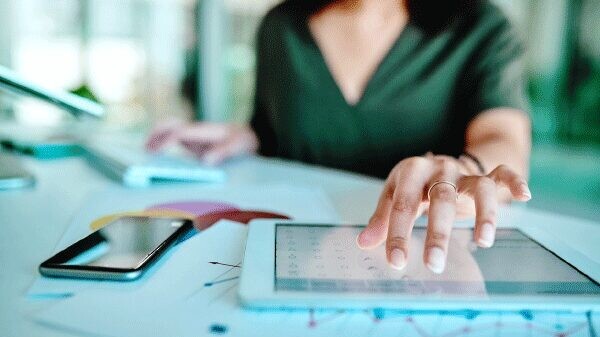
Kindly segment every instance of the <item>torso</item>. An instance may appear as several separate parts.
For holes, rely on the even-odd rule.
[[[339,89],[349,105],[354,105],[360,100],[367,84],[379,65],[387,54],[408,22],[408,16],[400,0],[384,0],[356,6],[352,6],[348,1],[337,2],[310,16],[308,22],[308,26]]]
[[[401,13],[390,15],[389,24],[378,28],[367,25],[363,33],[351,32],[362,27],[354,20],[348,21],[334,10],[311,13],[299,7],[297,1],[287,1],[271,11],[264,21],[258,40],[259,55],[257,72],[256,105],[252,124],[261,142],[261,153],[383,177],[387,176],[393,166],[406,157],[421,155],[429,151],[440,154],[455,155],[462,154],[467,123],[483,108],[478,98],[508,106],[519,106],[503,88],[491,98],[488,90],[484,96],[477,95],[481,79],[471,74],[476,59],[488,41],[507,32],[506,18],[495,8],[487,5],[477,15],[476,21],[460,23],[436,35],[429,35],[412,21],[406,22]],[[489,64],[502,60],[489,51],[485,56]],[[490,84],[502,83],[492,76]]]

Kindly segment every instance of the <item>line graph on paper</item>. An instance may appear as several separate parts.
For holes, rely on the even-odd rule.
[[[217,261],[212,261],[208,264],[230,267],[225,271],[212,280],[204,283],[204,287],[211,287],[214,285],[227,282],[232,281],[239,279],[239,275],[235,276],[225,276],[236,269],[241,268],[241,262],[236,264],[230,264]]]
[[[213,278],[207,281],[203,282],[201,287],[191,293],[188,299],[192,298],[202,291],[211,288],[223,285],[226,286],[222,289],[218,289],[216,296],[214,294],[209,302],[209,305],[213,301],[222,297],[224,294],[233,289],[237,286],[239,277],[239,271],[241,268],[241,262],[235,263],[230,263],[218,261],[211,261],[207,263],[211,266],[215,266],[223,268],[223,271]]]
[[[376,333],[378,325],[392,325],[403,330],[402,336],[433,337],[486,336],[537,336],[560,337],[582,336],[597,337],[595,326],[591,312],[580,314],[575,314],[544,312],[534,312],[525,310],[518,312],[448,312],[424,313],[401,311],[381,311],[365,311],[361,313],[372,322],[374,335],[381,335]],[[342,311],[323,313],[318,317],[312,309],[309,313],[309,328],[315,328],[338,319],[342,320],[346,313]]]
[[[289,335],[318,336],[344,335],[351,336],[390,336],[413,337],[470,337],[475,336],[488,337],[531,337],[535,336],[548,337],[599,337],[600,313],[573,313],[523,310],[516,312],[504,312],[465,310],[467,311],[439,311],[375,310],[353,311],[312,309],[307,311],[249,312],[238,308],[235,315],[230,316],[227,320],[215,320],[208,328],[209,335],[238,335],[240,331],[256,331],[257,327],[273,333],[280,331]],[[209,290],[212,295],[208,305],[229,301],[235,303],[235,296],[241,264],[216,261],[209,267],[224,269],[215,278],[203,284],[203,290]]]

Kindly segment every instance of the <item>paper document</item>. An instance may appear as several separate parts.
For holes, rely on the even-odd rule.
[[[163,204],[173,204],[184,205],[190,201],[212,202],[218,205],[228,204],[243,209],[262,210],[280,213],[301,221],[339,221],[338,216],[325,194],[318,190],[286,185],[247,185],[242,187],[208,186],[181,186],[177,188],[155,188],[143,191],[118,188],[111,188],[88,199],[85,204],[75,216],[53,252],[48,252],[48,257],[86,236],[91,232],[90,225],[99,219],[111,214],[139,211]],[[129,283],[102,281],[61,279],[38,276],[26,295],[30,298],[48,298],[69,296],[84,289],[113,288],[136,288],[147,281],[164,260],[167,260],[176,248],[170,251],[138,281]],[[191,211],[183,206],[183,210]]]
[[[220,221],[213,226],[184,242],[156,272],[149,280],[135,290],[127,287],[116,287],[110,290],[91,290],[63,301],[38,315],[35,319],[45,323],[67,327],[72,330],[84,332],[93,332],[111,336],[183,336],[187,328],[184,316],[180,315],[182,307],[190,298],[194,298],[207,287],[206,280],[219,280],[214,282],[214,288],[234,287],[238,276],[247,232],[247,226],[229,221]],[[136,317],[144,316],[144,324],[140,325],[134,324]]]
[[[460,312],[409,312],[400,310],[326,311],[319,310],[273,311],[249,311],[241,309],[237,300],[237,284],[241,266],[235,261],[241,261],[246,232],[244,227],[222,222],[185,243],[182,247],[145,286],[134,291],[98,290],[87,291],[65,300],[36,315],[35,320],[60,328],[83,333],[98,333],[108,336],[260,336],[268,337],[293,336],[399,336],[407,337],[470,336],[518,337],[523,336],[567,336],[594,337],[600,322],[599,316],[592,313],[579,313],[535,312],[524,310],[517,312],[464,311]]]

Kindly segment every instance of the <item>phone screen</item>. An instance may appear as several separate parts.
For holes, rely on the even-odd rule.
[[[139,267],[146,259],[153,252],[168,238],[176,232],[186,221],[182,219],[154,218],[146,217],[121,217],[90,235],[75,246],[75,253],[65,257],[64,261],[57,261],[59,265],[99,267],[125,269],[134,269]]]

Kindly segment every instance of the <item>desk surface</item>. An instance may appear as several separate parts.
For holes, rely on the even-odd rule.
[[[37,178],[36,188],[17,191],[0,192],[0,224],[2,231],[0,238],[0,265],[3,269],[0,275],[0,336],[64,336],[65,332],[51,329],[37,324],[28,319],[28,315],[51,304],[51,301],[34,301],[26,299],[24,294],[37,274],[37,265],[51,253],[73,216],[89,193],[117,184],[88,166],[85,161],[75,158],[53,161],[36,161],[28,157],[24,164]],[[375,206],[383,181],[328,169],[277,160],[249,157],[231,161],[224,166],[230,177],[225,184],[229,186],[267,182],[277,182],[319,187],[327,193],[337,211],[344,221],[362,223],[366,222]],[[578,219],[527,209],[519,209],[519,220],[545,224],[554,233],[581,252],[600,262],[600,248],[597,243],[600,236],[600,224]]]

